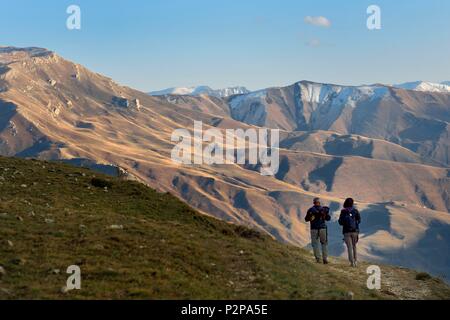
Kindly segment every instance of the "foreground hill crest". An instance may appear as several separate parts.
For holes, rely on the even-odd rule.
[[[62,164],[0,157],[0,233],[5,243],[0,248],[0,299],[262,299],[306,299],[348,299],[350,295],[355,299],[449,299],[450,288],[440,280],[412,270],[382,265],[382,290],[370,292],[366,285],[368,264],[362,262],[358,269],[350,269],[345,260],[335,259],[327,266],[316,264],[310,253],[302,249],[280,243],[257,231],[240,226],[228,224],[200,214],[168,193],[159,193],[139,183],[105,176],[86,170]],[[67,276],[63,270],[74,263],[81,268],[82,289],[69,292],[60,288],[66,284]]]

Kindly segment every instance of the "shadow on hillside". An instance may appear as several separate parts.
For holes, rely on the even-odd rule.
[[[337,156],[350,156],[354,155],[368,158],[372,157],[374,146],[373,141],[367,142],[362,141],[357,141],[353,140],[351,136],[343,136],[335,139],[331,141],[325,143],[324,146],[326,153]]]
[[[323,166],[315,170],[310,172],[308,177],[310,181],[314,183],[317,182],[324,182],[326,186],[326,191],[331,193],[335,176],[337,171],[343,162],[343,158],[335,158],[330,161]]]
[[[279,241],[283,241],[283,238],[278,231],[273,227],[267,223],[265,221],[258,213],[249,202],[246,191],[242,190],[237,192],[233,199],[233,204],[236,209],[241,209],[246,211],[251,219],[261,228],[267,231]]]
[[[435,221],[430,224],[427,230],[417,243],[411,246],[402,248],[397,250],[374,250],[373,253],[384,257],[383,262],[393,265],[401,266],[413,269],[419,271],[424,271],[433,275],[441,278],[448,283],[450,282],[450,252],[449,248],[450,238],[450,232],[447,224]]]
[[[37,157],[40,153],[51,150],[54,144],[48,139],[44,137],[36,142],[31,146],[16,154],[15,156],[21,158]]]
[[[360,232],[366,237],[370,236],[382,230],[392,233],[390,218],[390,214],[384,205],[371,205],[366,209],[361,212],[362,222],[360,226]],[[329,247],[330,255],[340,256],[347,251],[343,240],[342,227],[339,225],[338,220],[340,213],[340,207],[331,207],[333,213],[333,217],[332,221],[328,223],[329,239]]]
[[[11,118],[16,114],[16,107],[13,103],[5,102],[6,101],[0,99],[0,133],[4,130],[9,126]]]

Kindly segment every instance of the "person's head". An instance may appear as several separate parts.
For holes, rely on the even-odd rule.
[[[313,203],[315,206],[320,206],[321,205],[320,198],[314,198]]]
[[[343,207],[346,208],[352,208],[354,205],[354,200],[351,198],[347,198],[344,203]]]

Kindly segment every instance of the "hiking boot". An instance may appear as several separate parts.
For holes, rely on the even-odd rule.
[[[323,263],[325,265],[329,264],[329,262],[326,258],[325,260],[324,258]]]

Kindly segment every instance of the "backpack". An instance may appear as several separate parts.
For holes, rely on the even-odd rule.
[[[325,221],[328,221],[327,216],[329,215],[330,209],[329,207],[320,207],[320,208],[318,211],[314,206],[312,209],[312,213],[315,219],[321,219]]]
[[[344,227],[350,231],[355,232],[357,231],[359,227],[358,224],[356,215],[356,211],[353,209],[351,210],[347,210],[347,213],[344,219]]]

